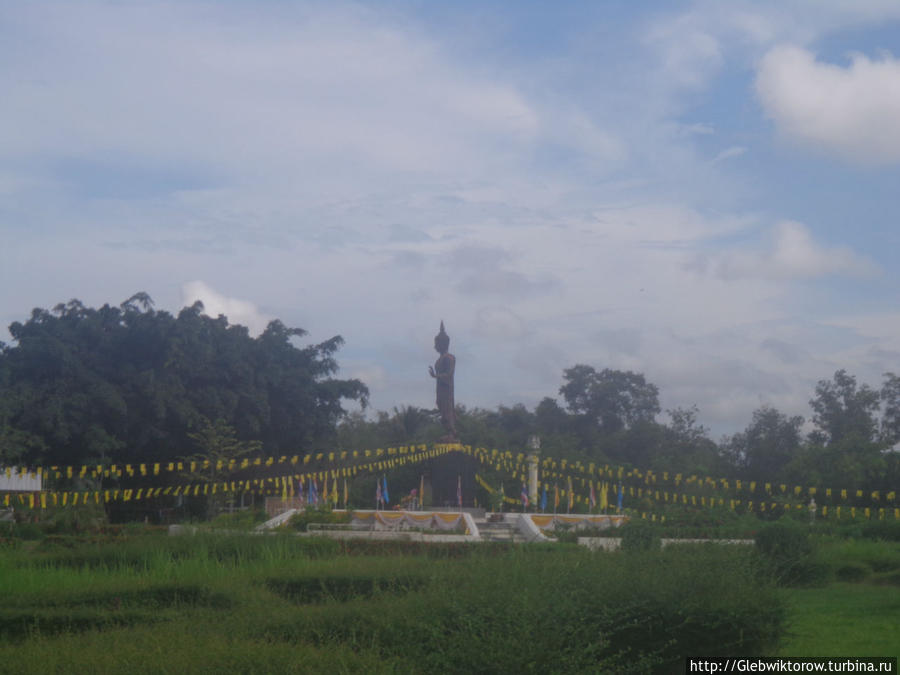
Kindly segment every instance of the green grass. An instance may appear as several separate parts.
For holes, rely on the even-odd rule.
[[[787,630],[777,654],[783,656],[892,656],[900,659],[900,586],[879,586],[867,583],[835,583],[825,588],[785,590],[788,612]]]
[[[575,546],[426,545],[419,542],[363,542],[344,544],[314,537],[198,534],[180,537],[122,535],[112,539],[53,537],[0,549],[0,673],[337,672],[359,673],[652,672],[679,666],[686,654],[817,656],[900,656],[900,543],[817,536],[814,557],[830,574],[821,588],[777,588],[753,547],[692,545],[661,550],[593,554]]]
[[[685,653],[712,653],[724,648],[734,654],[756,654],[775,647],[783,617],[777,589],[760,575],[754,552],[736,547],[692,547],[667,551],[597,554],[575,547],[421,546],[392,543],[390,548],[289,537],[202,535],[179,537],[127,537],[115,542],[77,541],[0,550],[0,672],[242,672],[521,672],[649,672],[663,665],[677,665]]]
[[[159,624],[56,635],[34,635],[21,644],[1,644],[0,649],[0,673],[45,675],[51,673],[115,674],[120,673],[148,674],[215,673],[374,673],[409,672],[394,659],[386,658],[369,650],[322,648],[302,644],[274,643],[263,638],[251,638],[240,633],[232,634],[216,628],[215,617],[202,615]]]
[[[832,581],[824,587],[783,589],[788,613],[787,630],[777,653],[784,656],[892,656],[900,658],[900,543],[893,541],[878,541],[867,539],[850,539],[832,535],[816,537],[817,558],[829,568]]]

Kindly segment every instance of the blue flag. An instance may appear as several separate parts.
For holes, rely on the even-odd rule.
[[[619,484],[618,489],[617,504],[617,508],[620,512],[622,509],[624,492],[622,484]]]
[[[546,511],[547,501],[548,498],[546,484],[544,484],[540,503],[540,507],[542,511]]]
[[[386,476],[383,476],[383,487],[382,494],[384,502],[388,504],[389,500],[388,485],[386,480]]]

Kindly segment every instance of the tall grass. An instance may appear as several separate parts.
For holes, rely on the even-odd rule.
[[[333,541],[292,537],[199,535],[176,538],[140,537],[113,543],[89,543],[0,551],[0,668],[30,663],[40,654],[53,654],[41,661],[41,672],[305,672],[318,668],[332,672],[647,672],[678,663],[688,653],[762,654],[775,647],[785,617],[776,588],[761,575],[752,549],[709,546],[599,555],[571,547],[438,547],[438,557],[411,546],[406,556],[367,546],[343,547]]]

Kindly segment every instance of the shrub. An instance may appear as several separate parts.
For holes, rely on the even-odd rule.
[[[873,579],[874,583],[897,586],[900,586],[900,572],[892,572],[883,574],[877,576]]]
[[[764,654],[775,644],[783,626],[784,610],[772,584],[760,579],[752,552],[734,547],[696,547],[683,551],[648,551],[638,558],[626,555],[596,556],[587,551],[556,546],[552,551],[533,552],[532,547],[514,547],[495,557],[474,557],[470,560],[428,563],[432,581],[407,593],[398,582],[388,593],[372,589],[372,580],[347,592],[356,597],[344,603],[305,604],[302,614],[273,617],[252,629],[268,639],[288,642],[307,641],[334,649],[364,647],[415,664],[414,672],[546,672],[569,673],[600,672],[637,673],[683,666],[683,654],[723,651],[736,655]],[[316,582],[336,596],[337,580],[334,576]]]
[[[889,520],[874,520],[865,522],[860,529],[860,535],[865,538],[869,539],[889,541],[900,542],[900,521]]]
[[[214,528],[233,529],[251,529],[263,522],[267,519],[265,511],[261,509],[247,509],[232,513],[224,513],[217,516],[212,520],[211,524]]]
[[[45,537],[45,533],[41,527],[34,523],[23,522],[21,523],[7,523],[8,527],[7,532],[9,537],[25,540],[37,540]]]
[[[577,544],[579,534],[575,527],[565,524],[558,524],[552,534],[559,543],[572,543]]]
[[[861,581],[870,576],[871,570],[867,565],[860,563],[854,563],[850,562],[840,566],[835,570],[835,575],[838,580],[848,582],[856,582]]]
[[[308,527],[310,523],[325,524],[336,524],[349,523],[351,517],[349,511],[336,512],[327,507],[322,508],[306,508],[290,517],[287,527],[294,530],[304,532],[308,531]]]
[[[645,520],[633,519],[620,528],[622,540],[621,546],[623,550],[629,551],[640,550],[644,551],[649,550],[658,550],[661,546],[661,539],[660,532],[657,526]]]
[[[800,586],[819,585],[825,582],[828,576],[828,566],[817,559],[815,548],[809,534],[808,527],[790,520],[784,519],[761,528],[756,537],[756,548],[768,563],[770,570],[781,585]]]

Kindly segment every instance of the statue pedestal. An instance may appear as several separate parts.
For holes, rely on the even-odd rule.
[[[432,492],[432,508],[458,508],[457,488],[461,485],[462,498],[463,506],[470,507],[474,505],[474,497],[476,488],[475,475],[478,464],[476,459],[462,452],[453,451],[431,460],[429,464]]]

